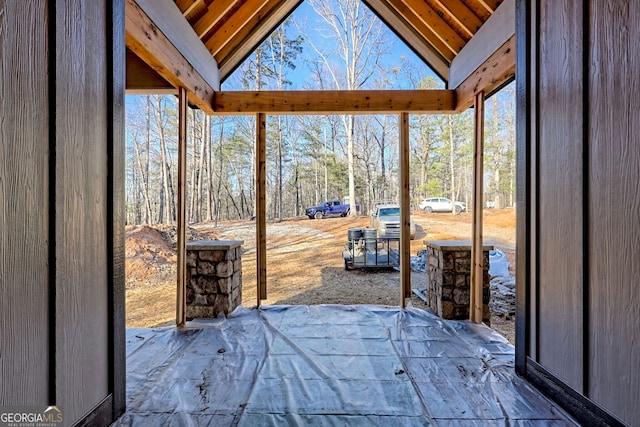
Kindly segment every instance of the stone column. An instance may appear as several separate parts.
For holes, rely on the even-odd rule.
[[[227,315],[242,303],[242,265],[241,261],[243,241],[206,240],[187,243],[187,290],[186,299],[187,307],[186,316],[188,321],[196,318],[211,318],[216,317],[221,313]]]
[[[469,319],[470,307],[471,245],[469,241],[454,240],[450,241],[435,241],[425,240],[427,255],[427,277],[426,304],[432,312],[445,319]],[[490,325],[490,317],[489,302],[490,296],[489,251],[494,249],[492,245],[483,245],[483,323]]]

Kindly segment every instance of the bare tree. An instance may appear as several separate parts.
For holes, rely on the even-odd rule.
[[[331,82],[335,89],[356,90],[362,88],[377,70],[378,61],[384,53],[385,38],[383,28],[380,22],[360,0],[337,0],[333,3],[322,0],[310,0],[310,4],[313,8],[329,27],[331,32],[329,36],[335,42],[324,46],[336,46],[336,50],[331,51],[318,47],[310,40],[310,44],[324,65],[321,70],[330,76]],[[349,200],[355,204],[354,133],[354,123],[355,119],[353,115],[342,116],[347,143],[347,152],[349,187]],[[340,60],[342,68],[335,67],[335,58]],[[355,209],[350,212],[351,217],[357,214]]]

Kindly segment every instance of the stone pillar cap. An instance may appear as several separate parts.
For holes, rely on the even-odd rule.
[[[187,250],[228,250],[236,248],[242,246],[244,243],[244,241],[238,240],[199,240],[201,241],[188,242],[186,246]]]
[[[432,247],[438,249],[443,249],[451,251],[458,251],[471,250],[471,241],[465,240],[424,240],[424,244],[428,247]],[[494,246],[490,244],[483,244],[483,251],[489,251],[494,249]]]

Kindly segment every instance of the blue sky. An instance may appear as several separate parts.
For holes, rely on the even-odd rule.
[[[384,24],[382,24],[388,32],[387,38],[391,45],[387,47],[391,53],[384,58],[382,62],[388,68],[399,66],[402,62],[402,58],[411,63],[413,68],[417,69],[423,78],[430,76],[437,77],[423,61],[415,55],[411,49],[401,40]],[[308,2],[304,1],[292,14],[291,18],[300,24],[304,24],[305,31],[312,40],[320,45],[324,38],[317,29],[327,26],[313,9]],[[308,43],[304,43],[302,55],[296,60],[296,70],[287,70],[287,78],[294,83],[289,89],[302,89],[304,82],[312,75],[309,69],[305,64],[305,59],[316,54]],[[232,89],[234,85],[234,76],[232,75],[225,85],[227,90]],[[298,35],[297,29],[292,25],[289,30],[290,37],[294,37]],[[372,14],[373,19],[379,19]]]

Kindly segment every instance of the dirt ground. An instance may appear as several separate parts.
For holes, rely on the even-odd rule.
[[[392,269],[357,269],[345,272],[342,252],[347,236],[347,229],[353,227],[368,227],[369,217],[311,220],[304,217],[267,222],[267,279],[268,299],[262,304],[371,304],[397,306],[399,302],[399,272]],[[175,226],[130,226],[126,228],[127,327],[149,327],[174,324],[175,319],[176,286],[175,281]],[[243,240],[243,306],[250,307],[256,305],[255,223],[251,221],[220,222],[217,227],[207,223],[191,224],[187,240],[214,239]],[[411,214],[417,226],[416,238],[411,242],[411,254],[415,256],[419,250],[425,248],[424,240],[455,239],[470,240],[472,218],[470,212],[457,215],[416,212]],[[512,275],[515,275],[515,211],[511,209],[497,210],[487,209],[484,213],[484,239],[506,253]],[[514,321],[493,316],[491,325],[513,343],[514,337]],[[412,272],[412,288],[426,288],[426,273]],[[424,302],[414,294],[411,300],[412,307],[425,308]]]

